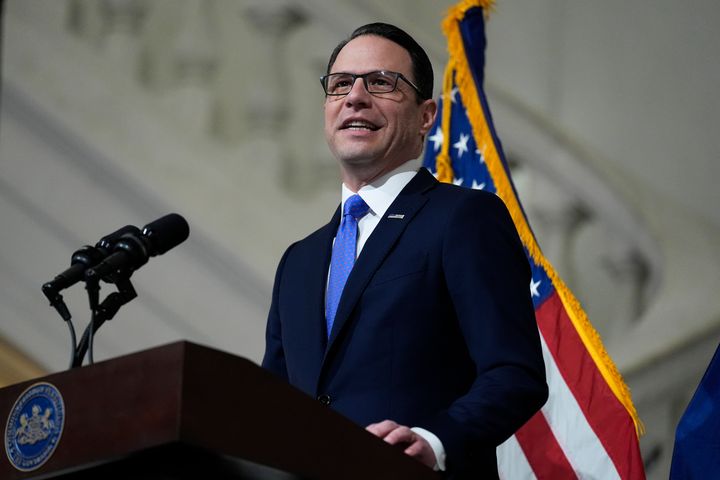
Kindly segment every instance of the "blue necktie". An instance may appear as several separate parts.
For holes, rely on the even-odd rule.
[[[368,213],[369,207],[358,194],[354,194],[345,201],[343,216],[333,246],[329,278],[326,296],[326,314],[327,334],[329,338],[343,289],[355,262],[358,229],[357,221]]]

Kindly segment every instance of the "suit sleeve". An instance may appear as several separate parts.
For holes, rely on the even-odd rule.
[[[531,278],[529,264],[516,230],[504,203],[494,195],[471,195],[449,214],[443,245],[443,268],[451,301],[468,349],[476,368],[476,377],[469,391],[453,403],[446,411],[440,412],[424,426],[440,438],[446,450],[449,470],[459,470],[480,452],[494,453],[494,447],[503,442],[528,420],[544,403],[548,395],[539,337],[529,287]]]
[[[262,362],[262,367],[274,373],[278,376],[287,381],[288,377],[283,346],[281,333],[282,325],[279,313],[279,303],[281,294],[280,288],[283,272],[287,258],[293,246],[291,245],[286,251],[281,259],[277,269],[273,288],[272,299],[266,329],[266,348]]]

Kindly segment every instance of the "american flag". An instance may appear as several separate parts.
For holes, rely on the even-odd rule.
[[[517,196],[501,146],[493,125],[485,94],[482,87],[485,56],[485,17],[493,2],[489,0],[466,0],[451,8],[443,24],[450,54],[436,121],[428,136],[425,151],[424,164],[439,180],[496,193],[507,205],[526,250],[532,271],[532,280],[529,286],[534,305],[542,346],[550,394],[548,401],[540,411],[498,449],[498,465],[501,477],[508,479],[544,478],[645,479],[638,441],[641,426],[627,388],[578,302],[556,273],[539,248]]]

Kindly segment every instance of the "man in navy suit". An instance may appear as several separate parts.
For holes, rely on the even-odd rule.
[[[493,194],[442,184],[416,163],[438,108],[432,97],[433,69],[423,49],[405,32],[388,24],[371,24],[359,28],[333,51],[322,83],[325,91],[325,133],[330,149],[339,162],[342,183],[342,202],[329,224],[289,247],[279,263],[268,321],[263,366],[391,444],[402,444],[407,454],[455,479],[497,477],[495,447],[509,437],[542,406],[547,396],[541,348],[529,291],[530,267],[512,221],[502,201]]]

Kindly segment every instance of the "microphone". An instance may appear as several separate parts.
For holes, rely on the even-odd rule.
[[[123,236],[127,234],[139,234],[140,230],[136,227],[131,225],[127,225],[100,239],[96,245],[96,247],[103,253],[103,259],[111,254],[116,242]]]
[[[127,225],[104,237],[93,247],[86,245],[72,254],[71,261],[71,267],[56,276],[53,280],[46,283],[42,286],[43,293],[47,296],[51,303],[55,302],[58,292],[67,288],[82,280],[87,269],[97,264],[110,255],[115,244],[123,235],[141,232],[138,228],[133,226]]]
[[[101,262],[85,271],[85,280],[90,281],[97,281],[101,278],[110,283],[115,283],[115,279],[130,274],[145,264],[150,257],[163,254],[186,240],[189,235],[189,226],[186,220],[178,214],[173,213],[162,217],[146,225],[139,234],[135,231],[125,233],[120,236],[113,246],[113,253],[108,256]]]
[[[186,240],[189,235],[189,226],[186,220],[180,215],[176,213],[171,213],[160,218],[144,226],[141,233],[148,246],[150,256],[154,256],[163,254]]]

